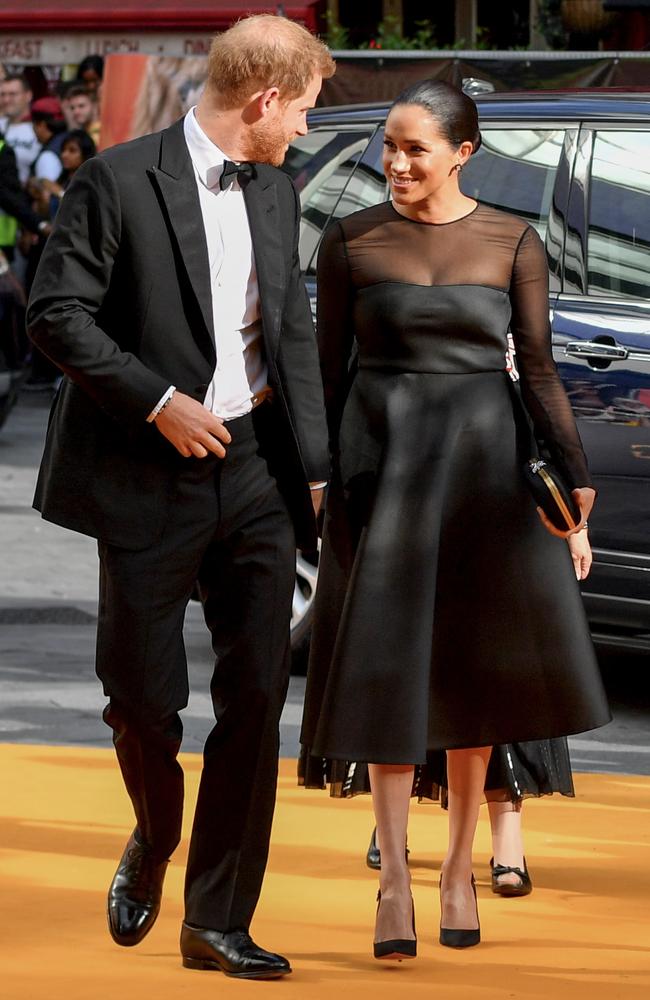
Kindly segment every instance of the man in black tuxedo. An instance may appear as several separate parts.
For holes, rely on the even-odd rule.
[[[197,584],[216,655],[211,691],[217,723],[208,738],[188,858],[181,949],[185,966],[267,979],[291,972],[288,960],[257,947],[248,934],[267,859],[276,785],[279,726],[289,675],[289,626],[295,571],[295,546],[314,549],[316,533],[310,486],[321,488],[329,467],[321,386],[313,326],[298,261],[299,201],[289,177],[277,169],[292,138],[306,132],[306,112],[335,66],[323,44],[298,25],[280,17],[262,16],[244,20],[213,41],[206,88],[198,106],[170,128],[108,150],[81,167],[65,197],[34,282],[28,315],[30,337],[66,374],[51,417],[35,503],[45,518],[99,539],[100,575],[97,670],[110,700],[105,712],[137,821],[109,891],[109,928],[117,944],[137,945],[157,918],[166,864],[180,837],[184,777],[176,759],[181,741],[180,711],[188,702],[188,680],[181,628],[187,603]]]

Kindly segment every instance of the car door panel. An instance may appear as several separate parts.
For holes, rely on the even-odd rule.
[[[559,297],[553,319],[553,353],[572,405],[598,495],[590,523],[595,559],[593,571],[583,590],[591,618],[633,628],[650,628],[650,233],[645,232],[650,217],[650,175],[639,164],[632,173],[626,162],[628,148],[647,148],[646,164],[650,161],[650,131],[592,127],[582,129],[568,216],[567,253],[571,258],[565,269],[565,290]],[[646,279],[640,274],[645,261]]]

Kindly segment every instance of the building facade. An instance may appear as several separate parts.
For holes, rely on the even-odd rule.
[[[650,46],[650,0],[510,0],[506,3],[495,0],[326,0],[329,23],[339,23],[348,36],[351,46],[389,47],[398,47],[390,42],[382,46],[382,24],[391,31],[412,39],[425,22],[431,35],[427,48],[492,49],[509,49],[630,50],[640,50]]]

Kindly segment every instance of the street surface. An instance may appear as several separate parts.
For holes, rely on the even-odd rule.
[[[42,521],[31,505],[51,394],[23,395],[0,433],[0,742],[110,746],[110,732],[100,719],[105,700],[93,668],[98,583],[95,541]],[[574,770],[642,774],[650,774],[650,664],[647,657],[619,653],[600,657],[615,720],[601,730],[570,739]],[[208,684],[212,668],[212,654],[200,607],[192,602],[186,615],[185,636],[192,694],[187,709],[182,713],[185,729],[183,750],[199,752],[213,723]],[[281,755],[296,757],[305,678],[293,676],[281,726]]]

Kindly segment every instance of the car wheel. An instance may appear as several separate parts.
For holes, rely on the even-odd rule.
[[[317,557],[308,558],[299,550],[296,554],[296,577],[292,607],[291,632],[292,672],[296,674],[304,674],[306,670],[313,615],[313,605],[318,573]]]
[[[11,372],[0,370],[0,428],[4,424],[17,399],[17,392],[15,380]]]

